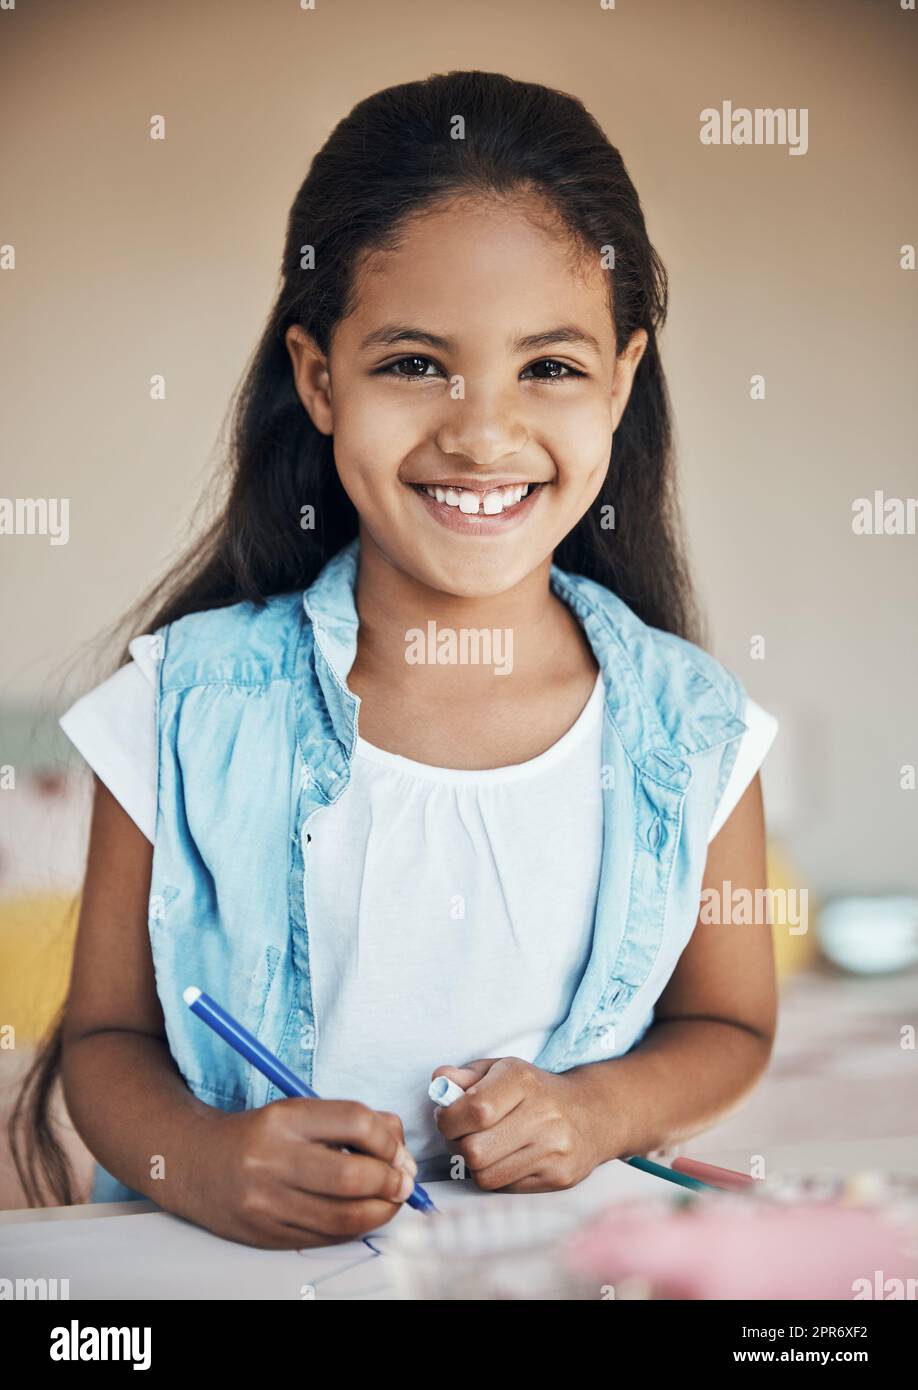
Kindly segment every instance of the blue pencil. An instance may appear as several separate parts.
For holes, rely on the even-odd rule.
[[[645,1172],[664,1179],[686,1188],[695,1190],[717,1192],[722,1190],[692,1177],[643,1157],[635,1156],[624,1160],[629,1164]]]
[[[190,986],[183,993],[184,1001],[194,1013],[288,1097],[319,1098],[315,1092],[209,996],[196,987]],[[407,1198],[407,1204],[418,1211],[432,1213],[438,1210],[420,1183],[415,1183],[412,1194]]]

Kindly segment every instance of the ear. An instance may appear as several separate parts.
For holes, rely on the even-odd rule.
[[[333,417],[331,399],[331,382],[328,362],[311,337],[298,324],[287,329],[285,340],[292,364],[295,388],[302,403],[316,428],[323,434],[331,436],[333,432]]]
[[[648,335],[645,329],[638,327],[631,336],[628,343],[616,360],[614,372],[611,400],[613,432],[617,429],[631,393],[635,373],[648,344]]]

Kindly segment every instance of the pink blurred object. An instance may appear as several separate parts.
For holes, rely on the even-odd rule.
[[[900,1297],[916,1298],[916,1267],[902,1252],[909,1232],[874,1210],[825,1204],[774,1205],[731,1195],[679,1207],[658,1203],[623,1204],[608,1210],[566,1243],[566,1258],[573,1271],[607,1285],[634,1280],[650,1286],[651,1297],[700,1300],[837,1299],[892,1297],[898,1285],[886,1285],[887,1280],[902,1280]]]

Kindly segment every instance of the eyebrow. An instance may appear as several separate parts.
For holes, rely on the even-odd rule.
[[[510,340],[509,345],[512,350],[519,353],[537,350],[559,344],[577,345],[587,347],[598,354],[602,351],[596,337],[575,325],[560,325],[548,330]],[[367,335],[361,343],[361,350],[376,346],[390,346],[406,342],[420,342],[438,351],[449,352],[455,350],[455,340],[409,326],[393,324],[384,326]]]

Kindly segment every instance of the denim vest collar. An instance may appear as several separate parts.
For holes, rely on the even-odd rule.
[[[713,683],[695,663],[665,661],[660,651],[659,638],[702,657],[703,653],[677,638],[647,627],[615,594],[596,582],[551,565],[551,590],[569,606],[583,627],[603,675],[606,712],[632,762],[649,778],[672,791],[685,792],[692,775],[686,758],[724,744],[745,732],[747,727],[734,713],[720,685]],[[307,718],[307,711],[300,707],[299,732],[305,762],[321,795],[328,801],[336,800],[348,782],[348,767],[355,748],[360,700],[345,684],[357,651],[358,623],[355,594],[360,540],[354,539],[330,561],[303,595],[304,610],[312,624],[316,674],[329,723]]]

